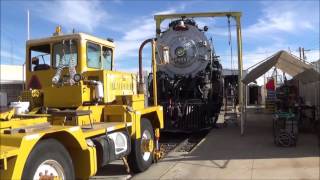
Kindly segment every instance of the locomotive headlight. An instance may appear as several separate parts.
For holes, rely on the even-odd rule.
[[[179,57],[180,57],[184,56],[186,52],[184,48],[182,47],[177,47],[175,50],[175,55]]]

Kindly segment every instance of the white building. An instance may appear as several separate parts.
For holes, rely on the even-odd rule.
[[[25,67],[22,65],[0,65],[0,106],[5,106],[10,102],[19,100],[18,99],[18,97],[23,89],[25,78]]]
[[[319,60],[312,62],[311,63],[311,64],[316,71],[320,73],[320,58]]]

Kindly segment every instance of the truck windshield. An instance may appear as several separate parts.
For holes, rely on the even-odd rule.
[[[75,40],[63,40],[62,42],[54,44],[53,47],[53,63],[54,67],[66,67],[73,66],[73,67],[77,65],[78,52],[77,51],[77,41]]]

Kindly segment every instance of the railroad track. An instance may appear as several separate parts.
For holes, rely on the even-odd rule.
[[[189,152],[193,150],[201,141],[204,137],[208,134],[209,130],[205,131],[201,131],[196,133],[176,133],[162,132],[159,144],[160,145],[160,149],[164,152],[164,157],[163,155],[162,159],[165,159],[170,152]],[[109,164],[103,168],[100,168],[98,172],[95,176],[91,177],[90,176],[90,180],[96,180],[109,179],[107,178],[114,179],[130,179],[135,175],[127,173],[122,161],[120,160],[119,160],[110,164]]]
[[[192,151],[197,144],[200,143],[203,138],[207,135],[209,131],[207,129],[206,131],[202,131],[193,133],[180,133],[162,132],[161,137],[159,142],[161,151],[164,153],[163,158],[164,158],[171,152],[188,152]]]

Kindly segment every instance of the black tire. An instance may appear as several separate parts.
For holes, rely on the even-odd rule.
[[[132,140],[132,150],[128,157],[128,161],[131,171],[135,173],[143,172],[144,171],[150,167],[153,161],[153,152],[151,152],[149,159],[146,161],[143,159],[141,145],[141,138],[139,139]],[[141,137],[144,131],[149,131],[153,140],[154,140],[154,133],[153,128],[151,123],[148,119],[142,118],[141,121]]]
[[[45,140],[41,140],[34,148],[31,152],[27,159],[26,164],[23,171],[22,178],[24,180],[29,180],[33,179],[37,169],[41,164],[47,160],[53,160],[59,163],[59,164],[62,168],[64,172],[64,176],[66,180],[71,180],[75,179],[74,169],[73,165],[72,160],[68,152],[65,148],[61,143],[54,139],[47,139]]]

